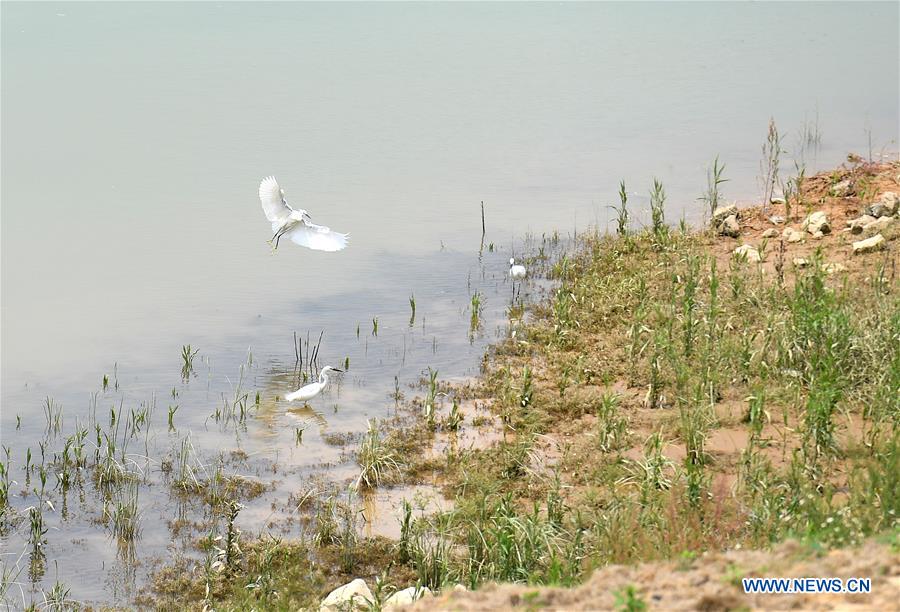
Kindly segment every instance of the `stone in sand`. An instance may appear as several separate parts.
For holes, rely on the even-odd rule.
[[[826,213],[823,211],[816,211],[807,216],[800,227],[813,235],[821,231],[824,234],[830,232],[830,227]]]
[[[894,192],[885,192],[880,196],[878,200],[867,207],[866,212],[874,217],[883,217],[895,215],[900,207],[900,197]]]
[[[883,248],[885,241],[884,237],[880,234],[867,239],[852,243],[853,254],[859,254],[866,253],[879,250]]]
[[[374,600],[373,596],[365,581],[361,579],[356,579],[351,582],[335,589],[322,601],[319,608],[320,612],[329,612],[341,610],[362,610],[367,609],[369,605],[367,600],[371,601]]]
[[[808,267],[810,264],[809,260],[805,258],[794,258],[793,263],[795,267],[802,268]]]
[[[839,182],[832,186],[831,191],[832,195],[839,197],[846,197],[852,194],[852,186],[850,180],[844,180]]]
[[[890,226],[894,224],[895,218],[888,216],[882,216],[864,226],[863,230],[866,235],[871,235],[880,233]]]
[[[725,219],[727,217],[738,214],[738,207],[734,204],[730,204],[730,205],[718,207],[713,211],[712,219],[714,224]]]
[[[893,192],[884,192],[878,200],[892,208],[893,214],[897,214],[900,210],[900,194]]]
[[[734,255],[745,258],[749,263],[759,263],[761,260],[760,254],[756,248],[750,245],[741,245],[733,251]]]
[[[780,233],[774,228],[769,228],[762,233],[762,238],[769,238],[769,239],[777,237]]]
[[[432,592],[426,587],[419,588],[414,586],[396,592],[387,599],[383,605],[382,609],[386,610],[410,605],[417,600],[423,597],[432,595]]]
[[[791,243],[798,243],[804,241],[804,235],[803,233],[792,228],[787,228],[781,233],[786,242]]]
[[[834,262],[832,263],[828,263],[823,266],[823,268],[827,274],[833,274],[846,271],[847,270],[846,266],[838,262]]]
[[[738,237],[740,234],[740,227],[736,215],[730,215],[722,220],[717,226],[719,234],[730,237]]]
[[[876,220],[876,218],[870,215],[863,215],[859,217],[846,222],[852,234],[858,234],[862,233],[865,226],[872,222]]]

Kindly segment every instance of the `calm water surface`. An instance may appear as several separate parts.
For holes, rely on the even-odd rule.
[[[158,473],[163,459],[189,437],[199,462],[237,448],[251,455],[243,471],[273,480],[260,461],[279,463],[276,491],[243,514],[247,530],[262,529],[272,502],[298,490],[300,478],[322,463],[338,463],[330,473],[339,481],[353,470],[353,460],[321,439],[326,432],[360,433],[369,418],[390,415],[395,375],[404,387],[432,366],[445,378],[476,374],[486,344],[507,333],[502,318],[509,296],[505,260],[538,247],[524,236],[606,225],[619,180],[624,178],[639,210],[654,175],[668,188],[668,219],[700,220],[706,167],[716,154],[727,164],[725,197],[746,201],[758,196],[759,151],[771,116],[784,132],[785,168],[801,157],[811,171],[840,162],[848,151],[896,150],[898,135],[898,4],[423,4],[3,3],[2,13],[2,444],[10,448],[17,513],[36,503],[34,494],[22,496],[24,452],[45,440],[44,398],[64,407],[64,434],[89,421],[102,376],[117,374],[119,389],[97,395],[96,414],[155,403],[153,431],[134,453],[147,455],[139,559],[169,556],[171,505]],[[108,601],[127,597],[149,567],[126,564],[101,524],[99,498],[89,491],[46,509],[48,559],[59,559],[58,576],[79,600]],[[332,255],[286,245],[273,257],[265,241],[271,236],[255,195],[260,177],[275,173],[292,203],[352,238],[348,250]],[[350,372],[306,414],[291,415],[276,397],[293,387],[293,335],[324,331],[320,362],[351,363]],[[245,426],[224,426],[210,417],[239,384],[262,399]],[[27,540],[27,522],[0,534],[5,563],[12,563]],[[468,305],[474,290],[485,295],[484,326],[470,338]],[[197,376],[182,383],[181,346],[198,347]],[[817,123],[822,143],[800,150],[800,130]],[[485,201],[488,250],[480,257],[480,202]],[[166,432],[166,407],[177,404],[176,431]],[[417,320],[409,327],[409,295],[417,296]],[[312,423],[297,447],[293,427]],[[47,442],[48,456],[62,445],[58,437]],[[57,577],[51,566],[41,584],[45,588]]]

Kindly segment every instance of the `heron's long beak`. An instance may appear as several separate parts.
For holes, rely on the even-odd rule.
[[[342,373],[345,371],[340,369],[334,368],[332,368],[332,370],[338,372]]]

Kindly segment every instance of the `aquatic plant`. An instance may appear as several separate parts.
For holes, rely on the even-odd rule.
[[[40,505],[33,506],[28,509],[29,523],[29,544],[31,551],[29,561],[29,575],[32,581],[36,582],[43,576],[45,563],[45,555],[44,548],[46,544],[46,535],[48,530],[44,523],[43,515]]]
[[[431,431],[435,429],[436,409],[436,401],[438,393],[438,388],[437,381],[438,371],[428,367],[428,388],[426,397],[423,406],[423,416],[428,427]]]
[[[129,547],[139,534],[139,517],[138,504],[139,490],[137,481],[131,481],[126,483],[121,487],[114,489],[110,503],[104,510],[107,517],[112,523],[113,536]]]
[[[357,454],[357,461],[362,469],[355,483],[356,489],[367,488],[374,488],[381,485],[383,481],[398,473],[401,467],[398,455],[389,446],[382,437],[374,420],[369,420],[367,430]]]
[[[450,412],[445,420],[446,429],[454,432],[459,430],[464,419],[464,417],[460,410],[460,406],[458,398],[454,397],[453,400]]]
[[[193,359],[199,353],[199,349],[192,349],[191,345],[187,344],[182,346],[182,363],[181,374],[183,382],[187,382],[194,373]]]
[[[0,461],[0,532],[2,532],[6,516],[9,510],[9,498],[10,488],[12,483],[10,471],[10,457],[11,451],[8,446],[2,446],[5,456],[5,461]]]
[[[770,118],[768,128],[766,141],[762,147],[762,159],[760,163],[760,180],[763,193],[762,203],[764,210],[768,210],[774,194],[774,189],[778,182],[778,176],[780,164],[780,156],[783,151],[781,142],[781,138],[776,125],[774,119]]]
[[[482,294],[476,290],[472,295],[470,301],[471,306],[470,319],[470,333],[474,333],[479,328],[482,305]]]
[[[665,191],[662,184],[658,179],[654,178],[650,197],[652,232],[656,239],[657,246],[662,246],[665,242],[668,235],[668,228],[665,223],[665,215],[664,208],[666,197]]]
[[[46,397],[43,404],[43,409],[46,422],[46,435],[48,438],[59,434],[63,425],[63,410],[62,406],[58,404],[50,397]]]
[[[616,213],[616,218],[617,226],[616,231],[618,235],[623,237],[627,235],[628,231],[629,215],[627,207],[627,193],[624,180],[622,180],[619,185],[619,189],[618,193],[620,201],[620,205],[617,207],[612,207]]]
[[[719,187],[730,179],[723,178],[725,164],[719,165],[719,156],[716,156],[712,165],[707,171],[707,189],[700,199],[706,203],[710,218],[712,218],[714,211],[721,206],[721,196]]]
[[[40,590],[43,600],[41,609],[53,612],[63,612],[67,610],[77,609],[80,605],[69,597],[70,589],[61,582],[57,578],[49,591]],[[58,564],[56,569],[58,575]]]

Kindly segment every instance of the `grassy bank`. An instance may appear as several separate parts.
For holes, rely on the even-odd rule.
[[[797,180],[779,204],[740,211],[738,236],[724,237],[711,230],[674,229],[664,223],[662,185],[653,186],[653,226],[633,232],[625,220],[616,234],[585,233],[559,259],[530,261],[532,271],[543,265],[556,284],[548,299],[526,307],[510,304],[512,335],[486,355],[481,379],[466,388],[446,388],[433,376],[401,429],[370,432],[363,441],[361,490],[400,481],[437,483],[453,502],[452,510],[430,515],[406,505],[398,542],[358,536],[358,498],[351,495],[309,500],[309,540],[300,543],[256,540],[231,549],[227,532],[207,549],[213,551],[202,571],[184,566],[160,574],[153,601],[157,605],[209,605],[220,609],[313,607],[333,588],[358,576],[383,588],[372,601],[375,608],[391,590],[418,583],[437,591],[459,582],[472,590],[487,582],[520,582],[538,585],[575,585],[602,566],[673,559],[689,563],[706,551],[765,548],[790,537],[817,548],[855,548],[875,536],[896,540],[900,500],[900,285],[895,272],[900,221],[885,221],[878,228],[885,241],[876,252],[852,256],[852,243],[862,237],[841,230],[885,191],[900,191],[900,164],[854,164],[833,172]],[[826,213],[832,231],[793,242],[784,239],[784,226],[800,230],[802,220],[815,211]],[[745,243],[761,258],[733,253]],[[456,442],[464,435],[483,441],[473,447]]]

